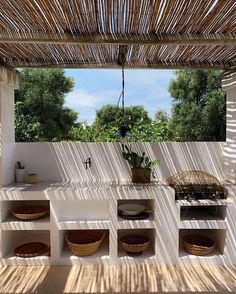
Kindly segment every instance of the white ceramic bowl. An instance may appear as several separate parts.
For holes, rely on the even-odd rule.
[[[131,204],[122,204],[118,206],[118,208],[123,214],[128,215],[136,215],[140,213],[146,209],[147,208],[143,205],[139,204],[135,204],[129,203]]]

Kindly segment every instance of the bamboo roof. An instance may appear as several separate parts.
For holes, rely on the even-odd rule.
[[[16,67],[69,67],[116,68],[123,64],[127,68],[182,68],[186,67],[201,68],[216,68],[229,69],[236,66],[236,0],[231,0],[0,0],[0,63]]]

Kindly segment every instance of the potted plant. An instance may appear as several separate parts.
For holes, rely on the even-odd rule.
[[[132,178],[132,182],[135,183],[150,183],[151,169],[154,165],[159,164],[159,160],[151,160],[148,156],[147,157],[145,152],[144,152],[140,155],[137,153],[132,151],[130,147],[126,145],[122,144],[122,154],[124,159],[127,160],[131,168]]]

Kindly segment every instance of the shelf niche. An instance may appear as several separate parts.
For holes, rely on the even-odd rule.
[[[26,222],[28,221],[24,220],[19,219],[12,214],[11,211],[16,208],[20,207],[33,206],[47,206],[50,212],[50,209],[49,200],[3,200],[5,201],[1,201],[1,221],[2,223],[15,221],[22,222]],[[41,223],[42,222],[45,221],[44,220],[48,222],[50,221],[50,213],[49,213],[44,217],[39,219]],[[36,221],[38,220],[28,220],[29,221],[32,222]]]
[[[97,259],[100,260],[109,258],[109,230],[102,230],[106,232],[106,233],[105,237],[97,251],[97,252],[92,255],[88,256],[78,256],[73,254],[68,247],[68,246],[65,239],[65,233],[71,230],[61,230],[59,234],[60,243],[60,247],[59,249],[61,253],[60,256],[60,258],[68,260],[74,261],[85,260]],[[78,233],[84,230],[72,230],[74,231],[78,231]],[[93,231],[97,231],[95,230],[90,230]]]
[[[226,216],[226,212],[227,206],[225,205],[219,206],[221,205],[214,205],[211,206],[209,205],[205,206],[181,206],[180,211],[180,217],[181,221],[188,220],[224,220]]]
[[[46,244],[50,247],[50,231],[48,230],[29,231],[25,230],[17,231],[10,231],[4,230],[6,231],[2,231],[1,246],[2,254],[2,258],[12,259],[32,259],[32,258],[28,258],[16,257],[14,254],[14,250],[16,247],[26,243],[37,242],[41,242]],[[46,258],[50,258],[46,254],[45,255],[34,257],[33,258],[38,259],[42,257]]]
[[[153,257],[155,254],[155,244],[156,234],[155,229],[119,229],[117,234],[118,250],[118,257],[122,259],[123,258],[129,258],[134,259],[143,258],[141,259],[149,258]],[[128,252],[125,252],[120,243],[120,238],[127,235],[138,235],[148,237],[150,240],[150,246],[144,251],[143,251],[142,255],[138,256],[131,256],[126,253]]]
[[[180,229],[179,232],[179,257],[190,256],[195,256],[187,252],[183,249],[183,237],[187,235],[202,235],[211,239],[214,240],[214,241],[216,245],[214,250],[211,254],[203,256],[196,256],[196,257],[206,258],[210,256],[221,255],[225,254],[224,253],[225,245],[226,233],[226,229]]]
[[[59,222],[74,221],[88,221],[105,220],[109,220],[109,200],[97,200],[70,200],[66,201],[62,200],[58,201],[52,201],[51,204],[57,219]]]
[[[125,221],[126,219],[121,217],[119,214],[119,206],[123,204],[137,204],[144,205],[146,208],[146,210],[149,214],[148,220],[153,220],[154,216],[155,208],[155,203],[153,199],[140,199],[142,200],[133,199],[125,200],[121,199],[123,200],[118,200],[117,207],[117,213],[118,221]],[[136,220],[134,217],[133,220]],[[137,220],[139,220],[138,217]]]

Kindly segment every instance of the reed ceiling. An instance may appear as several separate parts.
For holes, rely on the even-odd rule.
[[[182,68],[186,67],[201,68],[216,68],[229,69],[236,66],[236,0],[230,0],[79,0],[0,0],[0,63],[16,67],[54,67],[116,68],[123,64],[127,68]]]

